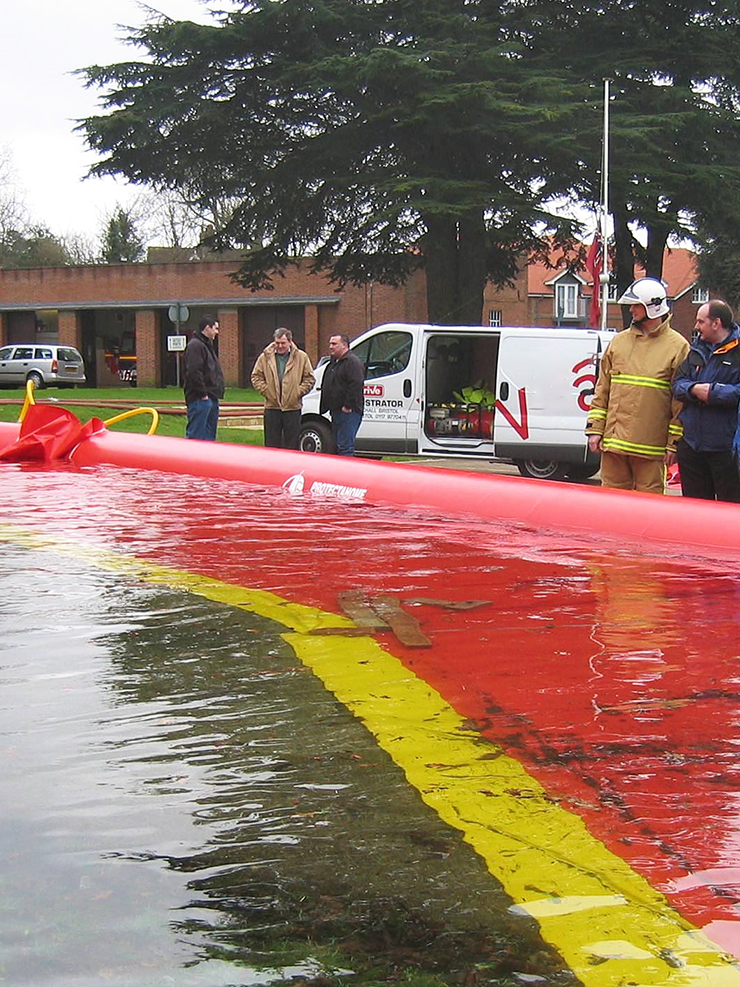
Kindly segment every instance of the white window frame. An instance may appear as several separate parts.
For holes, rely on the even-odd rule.
[[[491,309],[489,312],[489,327],[502,327],[503,323],[503,314],[502,310]]]
[[[697,304],[706,304],[709,300],[709,290],[695,285],[692,290],[692,303]]]
[[[564,283],[559,283],[555,285],[555,312],[556,318],[569,319],[577,319],[579,316],[579,283],[566,282]]]

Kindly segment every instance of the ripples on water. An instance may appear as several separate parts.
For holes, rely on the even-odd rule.
[[[300,664],[271,622],[202,599],[96,570],[81,559],[0,542],[0,730],[1,845],[6,877],[0,897],[0,983],[21,987],[263,984],[296,977],[370,983],[397,979],[409,971],[450,983],[521,983],[515,972],[560,985],[571,981],[528,924],[507,913],[508,901],[474,854],[426,808],[372,739]],[[738,826],[740,691],[738,578],[722,567],[498,525],[308,499],[234,483],[110,470],[28,469],[0,468],[6,523],[247,586],[336,612],[339,589],[395,593],[420,617],[435,646],[421,654],[380,638],[488,737],[519,757],[561,804],[582,816],[594,833],[665,890],[689,917],[736,951],[740,861]],[[483,599],[487,605],[461,614],[413,601]]]
[[[2,882],[0,893],[0,983],[13,987],[123,987],[267,984],[283,980],[370,983],[401,979],[410,971],[430,982],[521,983],[514,971],[549,985],[573,982],[527,921],[507,913],[509,902],[472,851],[425,806],[371,737],[298,661],[271,622],[202,599],[97,570],[80,559],[0,541],[0,775]],[[336,535],[357,566],[372,557],[373,581],[406,557],[409,586],[424,587],[437,562],[427,559],[429,539],[442,521],[421,522],[361,507],[306,503],[241,485],[111,471],[29,470],[13,467],[0,471],[6,523],[182,566],[183,551],[196,564],[208,558],[219,578],[252,576],[262,585],[308,587],[336,556]],[[290,569],[296,533],[315,546],[316,567],[311,573]],[[454,539],[445,549],[453,558],[470,549]]]

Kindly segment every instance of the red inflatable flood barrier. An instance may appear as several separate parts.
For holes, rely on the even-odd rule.
[[[79,466],[107,465],[216,478],[284,488],[291,493],[439,511],[448,515],[517,522],[533,527],[603,536],[623,542],[681,547],[685,553],[724,559],[740,559],[740,508],[735,505],[607,490],[579,485],[362,460],[160,436],[148,436],[104,430],[84,438],[71,452],[69,459]],[[19,426],[0,422],[0,451],[17,439]]]

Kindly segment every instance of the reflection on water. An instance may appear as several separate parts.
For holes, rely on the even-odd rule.
[[[0,723],[3,881],[1,894],[0,982],[15,987],[52,987],[264,984],[297,978],[320,985],[350,977],[355,984],[402,979],[406,970],[440,983],[482,977],[486,983],[521,983],[514,971],[554,985],[574,982],[540,941],[529,922],[507,914],[508,901],[471,850],[424,807],[370,736],[302,667],[271,623],[195,597],[99,573],[68,559],[3,543],[0,547]],[[80,522],[66,517],[63,530]]]
[[[0,850],[9,863],[0,906],[9,917],[0,931],[0,983],[33,986],[268,983],[279,979],[385,981],[416,975],[449,983],[568,983],[573,980],[509,903],[477,857],[425,807],[371,737],[294,657],[275,624],[198,598],[92,570],[80,561],[0,543],[2,641],[0,645],[0,743],[6,754],[0,774]],[[0,468],[5,521],[338,612],[341,590],[395,594],[420,621],[433,647],[414,651],[383,632],[377,638],[484,734],[521,760],[557,803],[580,816],[591,832],[667,894],[684,915],[740,956],[739,861],[740,594],[737,574],[695,560],[660,558],[523,529],[303,499],[233,483],[115,471],[39,470]],[[461,612],[448,604],[472,599],[485,605]]]

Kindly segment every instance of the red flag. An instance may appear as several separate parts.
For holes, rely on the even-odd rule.
[[[600,235],[596,233],[588,252],[586,260],[586,269],[593,281],[589,315],[589,322],[592,327],[599,327],[601,323],[601,301],[600,297],[601,291],[600,278],[603,268],[603,256],[602,241]]]

